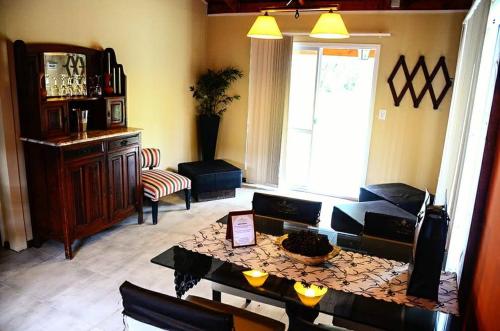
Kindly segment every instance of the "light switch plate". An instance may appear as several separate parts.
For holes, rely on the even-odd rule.
[[[400,0],[391,0],[391,8],[400,8],[401,4],[400,5]]]
[[[379,112],[378,118],[381,120],[385,120],[386,118],[387,110],[385,109],[380,109]]]

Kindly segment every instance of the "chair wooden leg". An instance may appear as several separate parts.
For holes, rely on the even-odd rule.
[[[139,208],[138,206],[138,224],[140,224],[144,223],[143,214],[143,208],[142,203]]]
[[[158,218],[158,201],[151,201],[152,207],[152,212],[153,224],[157,224]]]
[[[190,189],[186,189],[184,190],[185,196],[186,209],[188,210],[190,209],[191,195],[191,191]]]
[[[144,191],[144,190],[142,185],[141,185],[137,188],[136,193],[136,208],[138,215],[138,224],[140,224],[144,223],[143,212]]]

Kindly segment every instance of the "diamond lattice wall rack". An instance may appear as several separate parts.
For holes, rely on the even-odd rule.
[[[452,80],[449,75],[444,56],[440,57],[436,65],[430,74],[427,67],[424,56],[420,56],[413,70],[410,72],[406,63],[404,55],[401,55],[392,72],[388,79],[388,83],[394,100],[395,106],[399,106],[407,91],[409,90],[413,102],[414,108],[418,108],[427,91],[429,92],[434,109],[438,109],[440,104],[444,98],[449,89],[452,85]],[[397,93],[393,81],[400,69],[402,69],[406,82],[399,94]],[[437,97],[433,86],[433,82],[437,75],[441,71],[444,77],[445,84],[442,90]],[[425,83],[421,91],[417,94],[413,85],[413,81],[419,71],[421,69],[425,79]]]

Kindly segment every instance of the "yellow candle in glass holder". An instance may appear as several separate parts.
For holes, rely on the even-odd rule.
[[[268,273],[262,271],[256,270],[246,270],[248,271],[243,271],[243,274],[250,285],[254,287],[258,287],[262,286],[267,279],[268,277]]]
[[[307,287],[300,282],[295,282],[294,288],[297,293],[300,300],[303,304],[309,307],[314,307],[320,301],[327,291],[327,287],[319,287],[315,285],[311,285]]]
[[[315,297],[315,292],[312,288],[308,288],[305,292],[304,295],[307,297]]]

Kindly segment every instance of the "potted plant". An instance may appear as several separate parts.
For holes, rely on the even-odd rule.
[[[220,118],[234,100],[238,100],[240,96],[236,94],[232,95],[225,94],[232,83],[243,76],[242,71],[235,67],[228,67],[217,71],[209,70],[205,73],[201,75],[195,85],[189,88],[198,104],[197,107],[198,116],[197,120],[198,130],[198,136],[201,147],[202,157],[203,161],[214,160]]]

